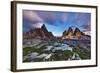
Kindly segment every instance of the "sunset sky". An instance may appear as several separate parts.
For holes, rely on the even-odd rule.
[[[91,15],[90,13],[86,13],[72,12],[63,12],[47,11],[43,11],[27,10],[23,10],[23,32],[26,32],[30,30],[30,29],[37,28],[41,28],[41,27],[44,23],[45,25],[48,30],[49,31],[53,33],[53,35],[57,36],[61,36],[64,31],[67,30],[68,30],[69,27],[72,27],[74,30],[77,26],[81,31],[90,31],[91,29],[90,30],[91,24]]]

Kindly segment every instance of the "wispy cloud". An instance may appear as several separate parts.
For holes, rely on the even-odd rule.
[[[43,20],[37,15],[38,14],[34,12],[29,10],[23,10],[23,18],[28,20],[32,22],[42,22]]]
[[[37,15],[38,14],[33,11],[29,10],[23,10],[23,21],[25,24],[25,26],[32,28],[40,28],[41,27],[43,22],[42,18],[41,18]],[[27,25],[26,26],[26,24],[27,24]]]
[[[43,21],[51,25],[55,25],[55,23],[57,20],[57,15],[56,14],[52,12],[48,12],[47,10],[47,12],[43,11],[36,11],[38,15],[43,19],[41,20],[45,20]]]
[[[90,21],[86,24],[81,26],[81,28],[82,28],[86,31],[91,31],[91,22]]]
[[[46,25],[47,29],[50,29],[48,30],[54,33],[58,33],[58,32],[62,33],[62,32],[70,27],[75,28],[77,27],[81,29],[79,30],[85,30],[90,31],[91,29],[91,15],[90,13],[86,13],[72,12],[63,12],[49,11],[44,11],[30,10],[23,10],[23,22],[24,30],[28,30],[32,28],[39,28],[44,24]],[[56,32],[55,30],[56,28]]]
[[[66,16],[68,16],[67,13],[62,12],[58,12],[44,11],[34,11],[40,16],[38,17],[42,18],[42,20],[48,24],[56,26],[57,24],[55,23],[59,23],[62,24],[66,23],[68,17]]]
[[[66,23],[68,19],[68,13],[61,13],[60,15],[60,19],[59,20],[61,24],[66,24]]]

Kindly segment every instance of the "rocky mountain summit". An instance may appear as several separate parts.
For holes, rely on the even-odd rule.
[[[48,39],[53,39],[54,37],[51,31],[50,33],[46,28],[44,24],[43,25],[41,28],[34,28],[32,29],[28,32],[24,32],[23,34],[23,38],[26,39],[35,39],[36,38],[41,39],[45,39],[50,40]]]
[[[66,30],[63,32],[62,39],[90,39],[90,36],[85,34],[85,33],[82,32],[79,28],[75,28],[75,30],[73,30],[70,26],[66,32]]]

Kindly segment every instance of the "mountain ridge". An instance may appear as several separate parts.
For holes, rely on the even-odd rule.
[[[89,35],[87,35],[78,28],[76,27],[74,31],[70,26],[66,32],[66,30],[63,32],[62,39],[89,39],[87,38],[91,36]]]
[[[43,24],[44,25],[40,28],[36,28],[32,29],[28,32],[24,32],[23,34],[23,38],[26,39],[31,39],[35,38],[42,39],[48,39],[46,40],[53,39],[54,38],[54,34],[53,36],[52,32],[50,32],[47,30],[45,25]]]

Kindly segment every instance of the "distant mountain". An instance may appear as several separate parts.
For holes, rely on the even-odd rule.
[[[66,35],[70,35],[69,34],[73,35],[73,30],[70,26],[68,30],[66,33]]]
[[[28,32],[24,32],[23,34],[23,38],[26,39],[32,39],[36,38],[41,39],[45,39],[50,40],[48,39],[53,39],[54,37],[52,33],[53,32],[48,32],[48,31],[43,23],[43,26],[40,28],[36,28],[32,29]]]
[[[80,36],[86,35],[82,32],[81,32],[79,28],[76,28],[74,32],[74,34],[75,38],[81,39],[80,38],[82,37]]]
[[[85,31],[82,33],[86,33],[85,34],[90,36],[91,34],[91,32],[89,31]]]
[[[74,32],[73,30],[70,26],[68,29],[68,30],[63,32],[62,39],[88,39],[86,40],[90,39],[90,36],[85,34],[84,32],[80,31],[80,29],[79,28],[75,28]]]
[[[63,37],[67,38],[71,38],[69,39],[73,38],[73,30],[70,26],[69,28],[66,32],[66,29],[63,33]]]

